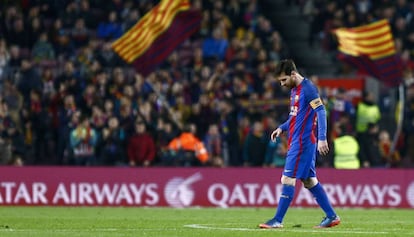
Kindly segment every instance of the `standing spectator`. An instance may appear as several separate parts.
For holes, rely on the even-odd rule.
[[[80,119],[80,123],[71,131],[70,136],[70,144],[73,154],[72,160],[70,162],[72,165],[89,166],[96,164],[95,149],[97,144],[97,140],[98,138],[95,129],[90,126],[90,122],[88,117],[84,115]]]
[[[71,130],[78,125],[79,121],[80,113],[77,109],[73,94],[68,94],[66,95],[62,93],[63,95],[58,94],[57,96],[62,96],[63,105],[59,108],[57,112],[58,126],[57,136],[58,140],[58,150],[57,148],[58,157],[62,158],[67,155],[64,154],[68,147],[69,142],[68,142],[70,135]],[[55,99],[58,100],[60,99]],[[58,103],[60,102],[55,102]]]
[[[345,89],[341,88],[338,88],[338,89],[335,96],[328,103],[328,120],[329,128],[332,132],[331,133],[331,137],[333,140],[336,136],[334,132],[335,130],[333,125],[336,121],[340,120],[341,117],[347,116],[351,120],[348,122],[352,123],[354,120],[355,113],[355,109],[353,105],[350,101],[346,99],[346,93]]]
[[[117,13],[115,11],[111,11],[108,16],[108,21],[104,22],[101,22],[98,26],[97,30],[97,34],[98,38],[111,41],[119,38],[123,33],[122,26],[118,21],[117,17]]]
[[[53,46],[52,46],[48,40],[48,36],[47,33],[43,32],[44,33],[41,33],[38,40],[34,45],[32,51],[32,56],[35,62],[40,62],[44,60],[51,60],[55,59],[55,54]]]
[[[70,39],[70,30],[66,28],[63,28],[63,24],[61,18],[60,20],[59,18],[54,21],[52,26],[49,30],[48,33],[48,37],[54,48],[56,56],[56,58],[64,57],[65,58],[69,58],[73,56],[74,56],[75,51],[75,47]]]
[[[208,131],[206,135],[205,134],[204,143],[205,145],[211,161],[211,165],[215,167],[223,167],[224,163],[222,151],[222,141],[218,126],[217,124],[211,124],[208,129]]]
[[[103,165],[108,165],[112,166],[117,165],[126,165],[126,155],[124,151],[126,144],[125,145],[126,136],[125,132],[119,125],[119,121],[116,117],[112,117],[108,119],[108,126],[102,130],[102,147],[100,156],[100,163]]]
[[[352,136],[348,134],[347,129],[344,125],[338,125],[334,127],[336,128],[338,136],[334,138],[333,142],[334,158],[334,167],[337,169],[360,169],[360,163],[358,158],[359,146],[357,140]]]
[[[31,25],[30,25],[28,37],[29,37],[28,42],[29,40],[29,49],[32,49],[34,45],[39,38],[42,33],[43,29],[41,23],[41,21],[39,17],[33,17],[31,20]]]
[[[51,123],[51,119],[47,110],[43,106],[41,99],[41,92],[36,90],[32,90],[30,94],[30,107],[28,108],[29,112],[31,126],[32,126],[34,150],[34,164],[50,164],[53,159],[53,154],[54,152],[50,150],[51,148],[49,141],[52,139],[52,132],[49,128]],[[44,160],[49,159],[51,160]]]
[[[225,164],[227,166],[239,166],[242,162],[240,156],[240,137],[238,131],[237,124],[238,126],[237,112],[232,102],[228,100],[223,100],[219,102],[218,108],[220,115],[220,130],[223,137],[224,148],[223,148]]]
[[[0,165],[5,165],[9,163],[12,160],[12,156],[11,145],[7,140],[5,135],[1,134],[0,137]],[[0,126],[2,126],[1,124]]]
[[[379,142],[379,125],[375,123],[369,123],[368,126],[365,139],[365,145],[368,146],[364,148],[366,157],[362,160],[362,166],[365,168],[370,168],[370,167],[374,168],[385,167],[385,161],[381,159],[381,156]]]
[[[7,67],[10,60],[10,55],[8,50],[6,41],[4,39],[0,38],[0,78],[2,78],[5,73]]]
[[[13,26],[6,36],[7,38],[7,42],[12,43],[26,50],[28,50],[30,46],[29,37],[29,32],[26,28],[24,24],[24,19],[21,17],[19,17],[14,20],[13,25]]]
[[[179,159],[177,164],[184,166],[199,166],[206,165],[209,159],[209,155],[205,147],[204,143],[199,140],[195,135],[195,126],[192,124],[185,124],[182,133],[177,137],[172,140],[168,145],[168,149],[174,153],[176,159]]]
[[[7,121],[8,123],[7,114],[7,104],[2,102],[1,104],[0,102],[0,121],[1,119],[0,128],[0,165],[5,165],[9,163],[12,158],[12,148],[11,144],[7,138]]]
[[[10,117],[17,127],[21,128],[21,120],[20,113],[23,107],[23,97],[16,87],[16,85],[10,80],[5,80],[4,82],[4,86],[3,99],[7,106]]]
[[[379,134],[379,144],[380,152],[382,160],[386,165],[386,167],[391,167],[393,168],[400,167],[400,163],[401,159],[400,154],[398,150],[394,149],[394,151],[391,151],[392,142],[389,135],[388,131],[384,130],[381,130]]]
[[[104,43],[101,50],[98,51],[96,58],[101,65],[102,67],[111,68],[122,65],[123,63],[120,59],[120,57],[113,51],[111,47],[111,43]]]
[[[72,28],[71,33],[71,39],[74,44],[75,47],[79,48],[87,45],[89,42],[91,34],[90,30],[86,27],[85,23],[83,18],[80,18],[75,21],[75,26]]]
[[[150,135],[146,130],[146,124],[142,121],[137,121],[135,124],[135,134],[129,138],[127,148],[128,157],[130,166],[142,166],[146,167],[150,166],[154,159],[156,154],[155,143],[153,139]]]
[[[7,127],[5,127],[4,134],[3,136],[6,141],[7,144],[8,142],[11,146],[11,152],[12,156],[17,155],[24,155],[26,151],[25,143],[23,134],[17,129],[14,123],[9,123]]]
[[[356,125],[357,139],[360,147],[360,151],[358,156],[363,167],[369,167],[369,159],[371,159],[370,154],[371,144],[369,143],[371,134],[370,136],[368,129],[368,125],[370,124],[374,125],[380,120],[381,116],[379,108],[376,104],[374,98],[374,93],[365,91],[363,93],[363,99],[359,104],[358,102],[356,117]]]
[[[266,149],[268,142],[267,136],[264,132],[263,124],[259,121],[255,121],[252,127],[250,132],[247,136],[243,148],[243,155],[244,165],[247,166],[259,167],[264,165]]]
[[[228,46],[228,40],[224,38],[221,30],[216,28],[213,32],[212,37],[208,38],[203,41],[203,57],[207,60],[211,62],[215,62],[219,60],[223,60]]]
[[[66,61],[64,65],[63,73],[62,73],[56,78],[55,85],[55,89],[61,91],[65,91],[65,92],[73,95],[76,102],[78,103],[80,100],[82,95],[81,90],[82,92],[81,83],[81,78],[72,61]]]
[[[22,60],[21,65],[21,77],[19,81],[18,82],[18,88],[21,93],[22,93],[24,100],[25,104],[28,104],[30,100],[30,93],[33,89],[34,90],[42,91],[42,81],[40,76],[37,71],[33,68],[33,63],[28,59],[26,58]]]

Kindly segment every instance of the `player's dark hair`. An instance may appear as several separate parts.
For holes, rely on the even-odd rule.
[[[297,71],[296,66],[293,60],[289,59],[283,59],[285,60],[281,60],[277,65],[275,71],[276,76],[278,76],[282,74],[283,72],[285,75],[289,75],[293,72],[291,71]]]

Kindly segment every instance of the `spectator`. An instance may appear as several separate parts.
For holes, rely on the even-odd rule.
[[[12,156],[17,155],[22,155],[26,154],[26,149],[24,141],[24,138],[22,134],[16,127],[14,123],[9,123],[8,125],[3,132],[2,138],[6,140],[5,142],[7,145],[7,143],[11,145],[11,152]]]
[[[337,169],[360,169],[360,162],[358,157],[359,147],[358,141],[352,136],[347,132],[347,128],[343,125],[338,124],[334,128],[338,136],[334,138],[333,142],[334,158],[334,167]]]
[[[212,37],[206,39],[203,43],[203,58],[209,61],[213,61],[216,62],[224,59],[225,53],[228,46],[228,42],[227,40],[223,38],[223,34],[222,33],[219,29],[214,29]]]
[[[0,38],[0,78],[1,78],[5,75],[6,65],[7,67],[10,60],[10,55],[7,46],[6,42],[4,39]]]
[[[195,127],[191,124],[186,124],[181,134],[177,137],[172,140],[168,145],[168,149],[176,154],[173,159],[181,159],[177,163],[183,166],[199,166],[206,165],[209,160],[209,155],[206,149],[204,144],[195,136]]]
[[[30,40],[29,36],[29,32],[26,28],[24,24],[24,21],[22,17],[19,17],[14,20],[13,25],[13,26],[10,30],[6,36],[7,38],[7,42],[13,43],[21,48],[25,49],[29,49],[31,45],[30,44],[29,40]]]
[[[386,167],[390,167],[395,168],[400,167],[401,157],[400,158],[400,153],[394,146],[394,150],[392,150],[392,142],[389,135],[388,131],[384,130],[381,130],[379,134],[379,143],[380,153],[382,160],[382,162],[386,164]]]
[[[350,120],[350,124],[352,124],[354,120],[355,114],[355,109],[352,103],[346,97],[346,92],[344,88],[338,88],[334,97],[330,100],[329,101],[327,106],[329,111],[328,113],[329,127],[332,132],[331,133],[331,138],[334,139],[336,135],[335,134],[334,123],[340,119],[340,117],[347,116]]]
[[[34,90],[42,91],[42,81],[39,74],[33,67],[33,62],[26,58],[21,61],[21,70],[22,74],[17,86],[19,90],[20,93],[22,93],[24,100],[25,104],[28,104],[30,100],[30,93],[33,89]]]
[[[237,112],[234,105],[231,101],[227,100],[223,100],[218,103],[218,108],[220,115],[220,129],[222,136],[223,134],[224,156],[225,164],[231,166],[238,166],[242,164],[242,160],[240,157],[241,152],[240,151],[240,140],[237,126],[238,124],[237,116]]]
[[[372,137],[368,128],[368,125],[371,124],[371,130],[376,130],[374,125],[378,122],[381,117],[380,111],[378,105],[375,104],[374,93],[365,91],[363,94],[363,100],[358,103],[356,115],[356,125],[357,139],[360,146],[360,151],[358,156],[360,159],[362,167],[369,167],[370,165],[369,159],[372,159],[372,154],[370,150],[373,142]]]
[[[38,40],[34,45],[32,51],[32,56],[35,61],[38,62],[45,60],[51,60],[55,59],[55,53],[53,48],[51,44],[49,43],[47,34],[44,32],[39,35],[39,39]]]
[[[112,117],[108,119],[107,127],[103,128],[102,133],[101,149],[99,163],[106,166],[121,166],[127,164],[126,153],[125,151],[126,147],[126,134],[124,130],[119,126],[119,122],[116,117]],[[139,150],[139,147],[145,144],[134,144],[137,145],[135,149]],[[150,144],[146,144],[149,146],[150,148]]]
[[[146,124],[142,121],[137,121],[135,124],[135,134],[129,138],[127,148],[129,163],[130,166],[140,166],[147,167],[151,165],[155,158],[156,152],[155,143],[153,139],[150,135],[146,130]]]
[[[12,159],[12,153],[11,144],[9,143],[4,135],[1,135],[0,138],[0,165],[5,165],[9,164]]]
[[[109,40],[111,41],[117,39],[123,34],[122,25],[118,22],[117,15],[115,11],[111,11],[108,16],[108,20],[107,22],[103,22],[98,25],[97,32],[97,36],[101,39],[105,40]]]
[[[23,107],[23,97],[16,87],[16,85],[10,80],[6,80],[5,79],[3,88],[4,92],[3,95],[3,99],[7,107],[8,112],[11,119],[16,125],[19,128],[21,128],[21,122],[20,113]]]
[[[205,145],[211,161],[211,165],[215,167],[223,167],[224,163],[222,149],[223,146],[220,133],[219,134],[219,129],[217,124],[211,124],[208,129],[208,131],[204,139],[204,143]]]
[[[43,32],[43,27],[42,29],[40,18],[38,17],[33,17],[31,20],[31,24],[29,30],[28,36],[29,38],[27,39],[29,43],[29,49],[32,49],[33,51],[33,46],[35,43],[35,42],[39,40],[40,36]]]
[[[243,148],[243,155],[244,165],[247,166],[259,167],[264,165],[265,162],[266,148],[269,141],[267,133],[265,135],[263,125],[260,121],[255,121],[252,127],[250,132],[247,136]]]
[[[70,33],[70,38],[73,43],[75,47],[79,48],[87,45],[89,42],[91,34],[90,30],[86,27],[85,23],[83,18],[79,18],[75,21],[75,25],[72,29]]]
[[[89,118],[84,115],[79,119],[79,124],[71,131],[70,136],[70,146],[73,153],[73,156],[69,163],[73,165],[87,166],[96,165],[96,157],[95,150],[97,143],[98,136],[94,128],[91,128]]]

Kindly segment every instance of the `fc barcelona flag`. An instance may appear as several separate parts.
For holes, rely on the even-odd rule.
[[[199,29],[201,20],[201,12],[194,10],[190,10],[190,5],[189,0],[163,0],[152,9],[129,30],[121,37],[112,44],[113,50],[123,59],[129,64],[133,64],[136,70],[145,76],[152,72],[178,45]]]
[[[350,64],[371,75],[389,86],[396,86],[401,82],[402,76],[402,65],[400,56],[396,52],[392,33],[389,24],[387,20],[381,20],[370,24],[353,28],[341,28],[334,31],[336,35],[339,43],[339,49],[340,53],[338,58]]]

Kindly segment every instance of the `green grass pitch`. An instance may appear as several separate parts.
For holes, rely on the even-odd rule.
[[[42,237],[51,236],[55,237],[62,236],[129,236],[208,237],[253,236],[257,237],[268,236],[281,236],[285,237],[302,236],[333,236],[337,237],[344,236],[348,237],[355,236],[414,236],[414,211],[407,209],[337,209],[343,222],[337,227],[326,229],[312,229],[314,225],[319,223],[323,216],[322,210],[314,208],[293,208],[289,209],[284,222],[286,228],[280,229],[266,230],[258,229],[257,225],[274,215],[274,208],[231,208],[227,209],[211,208],[192,208],[184,209],[162,208],[78,207],[0,207],[0,236],[19,236]]]

